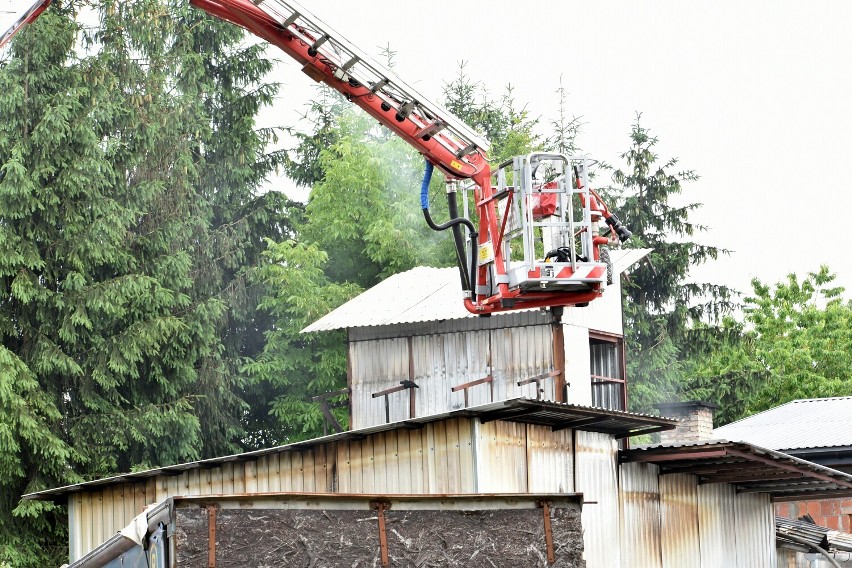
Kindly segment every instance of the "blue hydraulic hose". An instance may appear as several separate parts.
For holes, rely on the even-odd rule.
[[[432,163],[427,160],[426,162],[423,180],[421,186],[421,206],[424,210],[429,208],[428,191],[434,167]]]

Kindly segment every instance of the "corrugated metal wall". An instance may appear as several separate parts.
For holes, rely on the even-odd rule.
[[[643,568],[662,568],[662,557],[660,533],[660,508],[659,467],[653,464],[635,463],[621,464],[619,469],[621,518],[621,549],[623,566]]]
[[[553,357],[551,329],[549,325],[521,328],[491,330],[491,353],[493,369],[495,400],[503,400],[521,397],[536,398],[535,383],[522,386],[517,385],[518,381],[548,372],[553,369]],[[555,400],[554,379],[543,381],[541,398],[548,400]]]
[[[659,477],[660,495],[661,545],[663,568],[701,568],[698,517],[697,479],[694,475],[680,474],[667,474]]]
[[[489,332],[477,333],[455,333],[444,335],[433,335],[414,337],[412,341],[414,356],[415,381],[429,392],[422,395],[418,394],[417,414],[421,416],[440,413],[464,407],[464,392],[451,392],[451,387],[486,377],[489,373]],[[474,406],[491,402],[491,385],[483,384],[468,389],[468,405]]]
[[[351,383],[352,430],[386,423],[384,397],[372,398],[372,394],[400,384],[400,380],[409,378],[408,340],[404,338],[374,340],[368,343],[350,343],[350,363],[353,377],[358,377]],[[409,408],[409,394],[405,391],[389,394],[390,421],[395,422],[407,419]]]
[[[477,443],[476,453],[477,475],[477,488],[480,493],[527,492],[528,471],[527,473],[526,425],[518,423],[495,421],[482,424],[477,422],[475,427]]]
[[[736,544],[737,564],[738,568],[774,568],[776,564],[774,509],[768,495],[743,493],[738,495],[735,501],[736,523]]]
[[[684,474],[659,474],[656,466],[630,462],[619,467],[621,500],[622,554],[623,565],[639,568],[774,568],[776,560],[773,509],[768,495],[737,493],[731,484],[698,484],[697,476]]]
[[[418,385],[415,409],[417,416],[427,416],[446,412],[464,407],[464,392],[451,392],[453,387],[486,377],[490,372],[493,377],[493,387],[485,383],[468,389],[469,406],[492,402],[492,387],[494,401],[522,397],[536,398],[535,383],[518,387],[517,381],[552,371],[552,341],[550,324],[525,327],[426,335],[403,338],[350,342],[352,429],[358,429],[387,423],[384,397],[372,398],[372,394],[398,385],[401,380],[409,378],[409,340],[415,381]],[[390,421],[409,419],[409,391],[389,394]],[[546,379],[543,383],[541,397],[550,400],[555,400],[555,379]],[[567,376],[569,382],[589,382],[588,374],[582,376]]]
[[[705,484],[697,486],[698,506],[698,520],[701,545],[700,549],[701,567],[734,565],[736,545],[735,503],[737,498],[735,488],[729,484]]]
[[[575,462],[576,491],[584,493],[584,501],[591,503],[583,506],[582,519],[584,530],[584,545],[587,568],[598,568],[622,566],[620,554],[620,533],[618,491],[618,482],[616,473],[617,453],[616,443],[612,436],[596,433],[576,431]]]
[[[401,429],[367,435],[361,439],[321,444],[302,451],[290,450],[223,463],[214,467],[188,470],[179,475],[155,477],[136,483],[117,484],[69,496],[70,553],[73,561],[90,551],[124,527],[148,505],[172,496],[182,496],[277,492],[423,494],[561,492],[574,493],[573,474],[572,430],[553,432],[545,427],[498,421],[480,424],[478,420],[452,419],[427,424],[419,429]],[[606,465],[600,460],[587,461],[587,466]]]
[[[533,425],[527,425],[526,429],[527,441],[526,445],[528,470],[527,489],[529,493],[575,493],[574,482],[574,467],[573,430],[563,430],[554,432],[548,427]]]

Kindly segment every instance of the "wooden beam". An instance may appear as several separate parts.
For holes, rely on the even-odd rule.
[[[559,372],[555,377],[555,401],[561,403],[566,401],[566,394],[565,359],[564,332],[561,316],[553,316],[553,320],[551,324],[552,332],[552,340],[553,368]]]
[[[774,502],[783,502],[804,500],[825,499],[830,499],[852,497],[852,490],[828,489],[816,489],[812,491],[796,493],[771,494],[771,500]]]
[[[827,487],[824,482],[816,481],[810,482],[780,484],[768,484],[756,485],[747,487],[737,488],[737,493],[778,493],[783,494],[789,492],[791,493],[812,490],[828,491],[834,489],[831,487]]]
[[[480,422],[484,424],[491,421],[502,420],[512,421],[513,419],[522,417],[536,412],[540,409],[536,407],[529,407],[520,409],[512,408],[490,412],[480,415]]]

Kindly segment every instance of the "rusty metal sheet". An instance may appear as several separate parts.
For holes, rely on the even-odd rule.
[[[660,528],[660,494],[658,477],[659,469],[655,464],[626,463],[619,467],[619,488],[621,532],[621,559],[624,566],[633,566],[645,568],[662,568],[662,558]]]
[[[575,454],[575,491],[583,493],[586,504],[583,509],[584,544],[586,564],[590,568],[609,568],[615,566],[622,566],[619,543],[620,539],[618,488],[616,465],[616,457],[617,449],[615,441],[611,435],[591,432],[576,431]]]
[[[528,492],[546,492],[567,493],[574,492],[574,454],[572,441],[573,432],[567,429],[554,432],[550,427],[535,425],[526,425],[527,460],[528,464]]]
[[[697,489],[701,567],[706,568],[717,566],[737,566],[736,553],[737,527],[735,521],[735,503],[737,495],[734,487],[729,484],[717,483],[699,485]]]
[[[701,568],[698,507],[697,480],[696,476],[685,474],[669,474],[660,476],[661,547],[663,568]]]
[[[738,494],[735,500],[737,568],[776,568],[776,558],[774,508],[768,494]]]

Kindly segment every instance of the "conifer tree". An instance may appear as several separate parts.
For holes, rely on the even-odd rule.
[[[263,155],[270,132],[255,130],[253,119],[259,108],[269,103],[275,88],[260,82],[269,67],[256,46],[242,46],[242,32],[177,2],[103,0],[92,5],[101,19],[93,32],[79,31],[67,5],[56,1],[40,19],[18,36],[10,59],[0,72],[0,340],[0,561],[15,566],[52,566],[66,543],[53,540],[62,526],[43,503],[17,501],[21,494],[81,479],[221,454],[239,449],[243,441],[240,359],[260,351],[267,320],[255,318],[255,290],[246,279],[247,268],[259,261],[266,239],[290,236],[286,202],[274,194],[257,197],[254,192],[280,157]]]
[[[694,202],[681,206],[674,205],[671,200],[683,191],[684,185],[699,178],[691,170],[677,170],[678,159],[661,160],[654,150],[658,140],[640,123],[638,115],[630,135],[632,147],[622,155],[626,168],[613,170],[612,179],[620,189],[614,209],[634,234],[626,246],[637,248],[648,247],[653,249],[647,260],[631,270],[624,283],[624,317],[628,352],[627,357],[632,409],[649,411],[655,403],[678,399],[686,386],[680,361],[699,352],[704,343],[695,325],[701,322],[715,322],[732,307],[733,292],[726,287],[711,283],[694,283],[688,279],[691,268],[729,251],[692,240],[707,228],[690,221],[689,214],[701,206]]]

